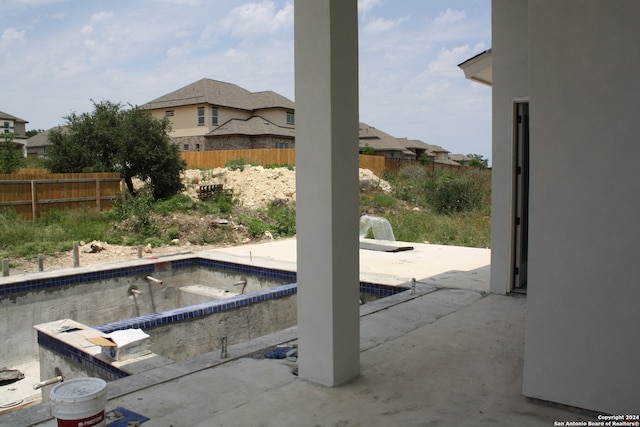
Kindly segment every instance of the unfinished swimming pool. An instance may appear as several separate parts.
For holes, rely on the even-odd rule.
[[[8,321],[0,326],[7,341],[0,354],[7,366],[35,358],[38,353],[38,345],[72,358],[74,352],[50,337],[36,332],[31,326],[63,319],[72,319],[106,333],[129,328],[140,328],[150,335],[151,351],[168,359],[178,361],[219,348],[221,338],[225,337],[229,345],[248,340],[295,325],[297,320],[296,287],[296,272],[227,262],[191,254],[160,259],[137,260],[126,266],[109,266],[77,272],[66,270],[47,274],[41,273],[24,278],[7,278],[0,281],[0,306]],[[408,288],[361,283],[361,303],[404,291]],[[120,375],[110,373],[110,380]]]

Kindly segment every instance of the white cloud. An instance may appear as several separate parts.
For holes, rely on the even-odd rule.
[[[443,25],[463,20],[466,16],[466,11],[458,11],[448,8],[439,14],[437,18],[434,19],[434,23]]]
[[[24,30],[18,30],[11,28],[6,28],[0,36],[0,52],[9,51],[18,43],[23,43],[26,39]]]
[[[12,28],[6,28],[0,37],[0,43],[9,43],[20,42],[25,40],[25,30],[16,30]]]
[[[247,55],[245,51],[238,50],[238,49],[233,48],[228,50],[224,53],[225,58],[226,57],[235,60],[241,60],[247,57]]]
[[[460,75],[460,71],[456,65],[471,57],[471,49],[469,45],[465,45],[463,46],[458,46],[451,49],[441,48],[439,53],[435,60],[430,62],[427,68],[427,74],[432,77],[435,76],[451,76],[455,77]]]
[[[242,38],[253,37],[263,34],[272,34],[284,29],[289,28],[293,26],[293,3],[287,2],[281,9],[277,9],[276,4],[272,1],[255,2],[246,3],[231,10],[224,19],[214,25],[216,32],[220,32]]]
[[[393,20],[394,19],[374,18],[370,19],[368,23],[363,28],[365,32],[370,33],[378,33],[386,31],[398,26],[403,22],[409,20],[409,16],[408,16],[397,19]]]
[[[102,12],[95,13],[91,16],[90,23],[95,23],[105,21],[111,19],[113,16],[113,12],[101,11]]]
[[[358,13],[363,16],[366,16],[368,12],[369,12],[376,7],[380,6],[383,2],[380,0],[358,0]]]
[[[93,27],[89,25],[85,25],[81,30],[81,33],[84,35],[88,35],[92,33],[93,31]]]

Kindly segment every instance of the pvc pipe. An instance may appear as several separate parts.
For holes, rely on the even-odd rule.
[[[163,283],[163,281],[159,279],[155,278],[151,276],[146,276],[146,280],[148,280],[157,284],[162,285]]]
[[[41,388],[45,386],[60,382],[63,382],[64,380],[63,376],[56,376],[58,377],[51,378],[44,381],[39,382],[33,385],[33,389],[36,390]]]

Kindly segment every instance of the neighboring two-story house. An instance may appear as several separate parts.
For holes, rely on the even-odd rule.
[[[14,141],[23,154],[23,157],[26,157],[26,153],[25,144],[27,139],[26,132],[26,125],[28,121],[22,119],[7,113],[0,111],[0,132],[4,134],[12,133],[14,136]]]
[[[193,151],[262,148],[293,148],[295,144],[295,106],[293,101],[272,91],[251,92],[234,84],[205,78],[144,104],[140,108],[151,112],[153,116],[158,118],[167,117],[172,123],[171,137],[181,151]]]
[[[417,156],[415,152],[405,147],[401,140],[376,128],[365,123],[359,123],[359,148],[361,153],[368,147],[372,148],[377,155],[392,159],[407,160],[415,160]]]

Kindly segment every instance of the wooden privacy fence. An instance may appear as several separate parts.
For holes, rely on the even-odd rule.
[[[280,164],[295,165],[295,149],[291,148],[289,149],[257,149],[235,150],[221,150],[190,152],[181,152],[180,155],[186,161],[188,169],[207,169],[219,167],[224,167],[226,162],[233,159],[242,158],[252,163],[262,165],[269,165]],[[385,158],[381,156],[367,155],[359,155],[359,167],[370,170],[379,176],[383,173],[386,168],[385,163]]]
[[[35,219],[52,210],[74,209],[89,209],[106,210],[112,206],[112,200],[120,194],[121,188],[121,179],[119,173],[91,173],[53,174],[38,170],[23,170],[18,173],[0,175],[0,210],[12,209],[19,215],[27,219]]]
[[[187,168],[199,168],[204,169],[209,168],[224,167],[226,162],[233,159],[242,158],[249,162],[261,165],[278,164],[295,164],[295,149],[246,149],[242,150],[217,150],[207,151],[185,152],[180,153],[182,157],[187,163]]]

